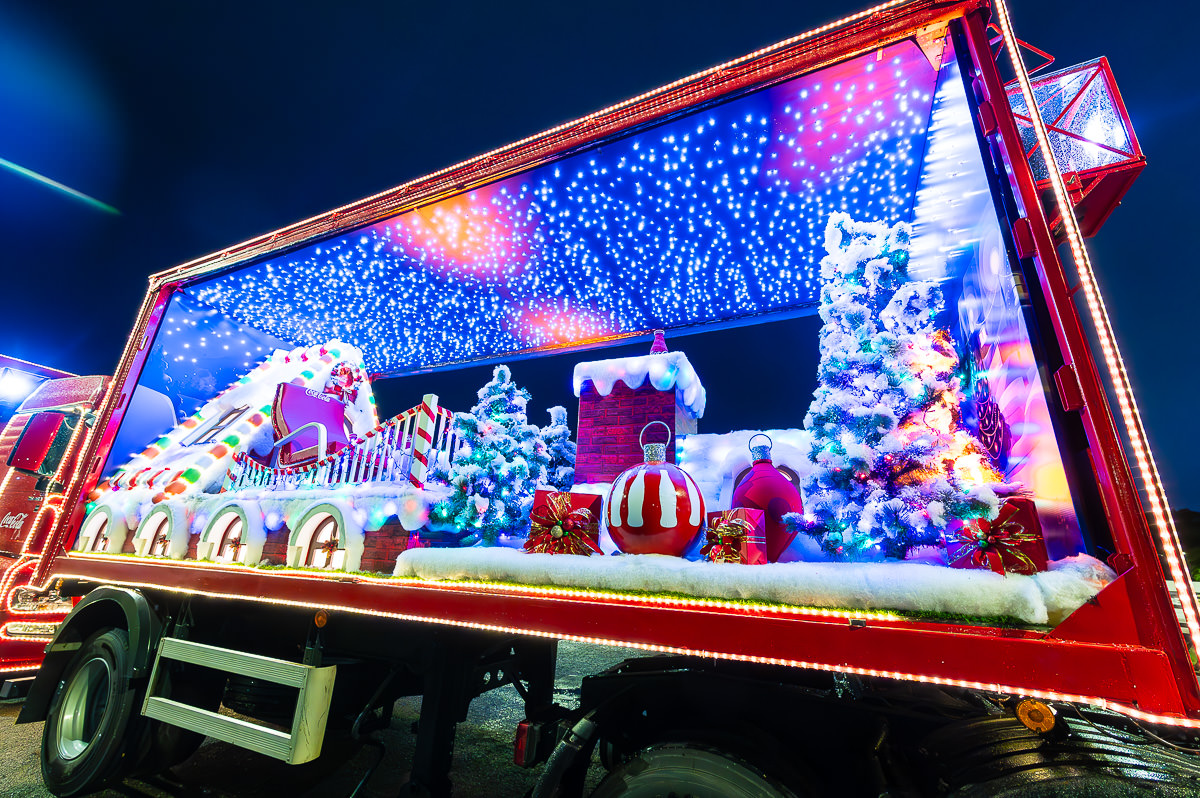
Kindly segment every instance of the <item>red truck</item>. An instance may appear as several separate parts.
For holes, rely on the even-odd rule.
[[[592,795],[1051,795],[1066,790],[1192,795],[1198,780],[1200,614],[1188,585],[1186,566],[1082,238],[1096,232],[1144,163],[1106,60],[1030,77],[1002,2],[913,0],[883,4],[335,211],[155,275],[32,579],[79,601],[51,642],[19,721],[43,721],[42,774],[55,795],[81,794],[132,770],[169,767],[208,735],[294,764],[316,758],[327,730],[363,735],[399,695],[423,696],[408,795],[447,795],[455,725],[475,695],[509,684],[525,699],[526,718],[514,732],[517,765],[544,763],[535,796],[581,795],[594,756],[609,770]],[[574,421],[562,410],[539,432],[509,367],[497,364],[472,411],[453,413],[438,400],[449,368],[535,358],[579,399]],[[647,652],[583,680],[577,707],[553,701],[557,640]],[[560,428],[574,423],[576,450],[568,454]],[[389,391],[403,410],[380,421]]]
[[[3,416],[5,425],[0,436],[0,597],[0,677],[7,690],[14,690],[32,676],[42,661],[43,649],[73,604],[55,591],[44,593],[30,589],[29,582],[43,554],[48,533],[61,509],[65,489],[108,382],[103,377],[82,377],[6,356],[0,356],[0,393],[9,407]]]

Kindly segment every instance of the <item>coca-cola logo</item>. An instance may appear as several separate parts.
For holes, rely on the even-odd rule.
[[[0,521],[0,529],[6,529],[21,530],[29,513],[7,513]]]

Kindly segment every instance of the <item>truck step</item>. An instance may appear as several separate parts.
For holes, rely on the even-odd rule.
[[[186,729],[293,764],[299,764],[316,758],[320,753],[329,711],[336,666],[316,667],[174,638],[162,638],[141,714],[147,717]],[[173,700],[169,695],[158,695],[160,684],[160,669],[165,661],[175,661],[246,676],[299,689],[290,733]]]

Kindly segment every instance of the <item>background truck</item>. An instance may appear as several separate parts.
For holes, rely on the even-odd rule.
[[[108,382],[103,377],[83,377],[0,355],[0,393],[3,397],[3,431],[0,435],[0,643],[0,693],[9,698],[26,688],[42,660],[43,649],[73,604],[55,591],[41,592],[30,589],[29,582],[43,554],[47,535],[62,508],[64,493]]]
[[[594,755],[610,770],[592,795],[1057,794],[1064,788],[1193,795],[1198,778],[1200,613],[1081,235],[1095,233],[1144,162],[1105,61],[1030,78],[1002,3],[912,1],[875,7],[376,196],[155,276],[32,580],[79,601],[55,635],[19,720],[44,720],[43,778],[56,795],[81,794],[136,768],[168,768],[208,735],[295,764],[316,758],[328,730],[364,736],[397,696],[423,696],[409,794],[447,795],[455,725],[474,696],[510,684],[524,697],[527,717],[514,732],[517,764],[544,764],[535,795],[581,795]],[[449,367],[539,363],[577,396],[576,452],[555,466],[566,410],[539,432],[507,365],[496,366],[470,414],[444,391]],[[553,702],[556,640],[638,648],[648,654],[584,679],[577,708]],[[761,476],[795,504],[755,509],[744,497]],[[705,432],[721,404],[736,402],[751,428]],[[767,376],[744,371],[753,354],[776,364]],[[672,438],[637,451],[660,421]]]

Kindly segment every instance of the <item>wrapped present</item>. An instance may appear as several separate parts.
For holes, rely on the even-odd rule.
[[[701,549],[701,556],[713,562],[728,562],[750,564],[764,564],[768,562],[766,535],[766,514],[761,510],[746,508],[739,508],[726,511],[708,513],[705,544]]]
[[[957,520],[950,522],[944,534],[948,564],[958,568],[987,568],[999,574],[1017,573],[1028,574],[1046,570],[1048,558],[1040,523],[1033,500],[1028,498],[1009,498],[1002,505],[996,518],[990,521],[983,519]]]
[[[531,529],[523,549],[532,552],[539,553],[588,555],[601,552],[598,542],[602,497],[598,495],[537,490],[530,515]]]

